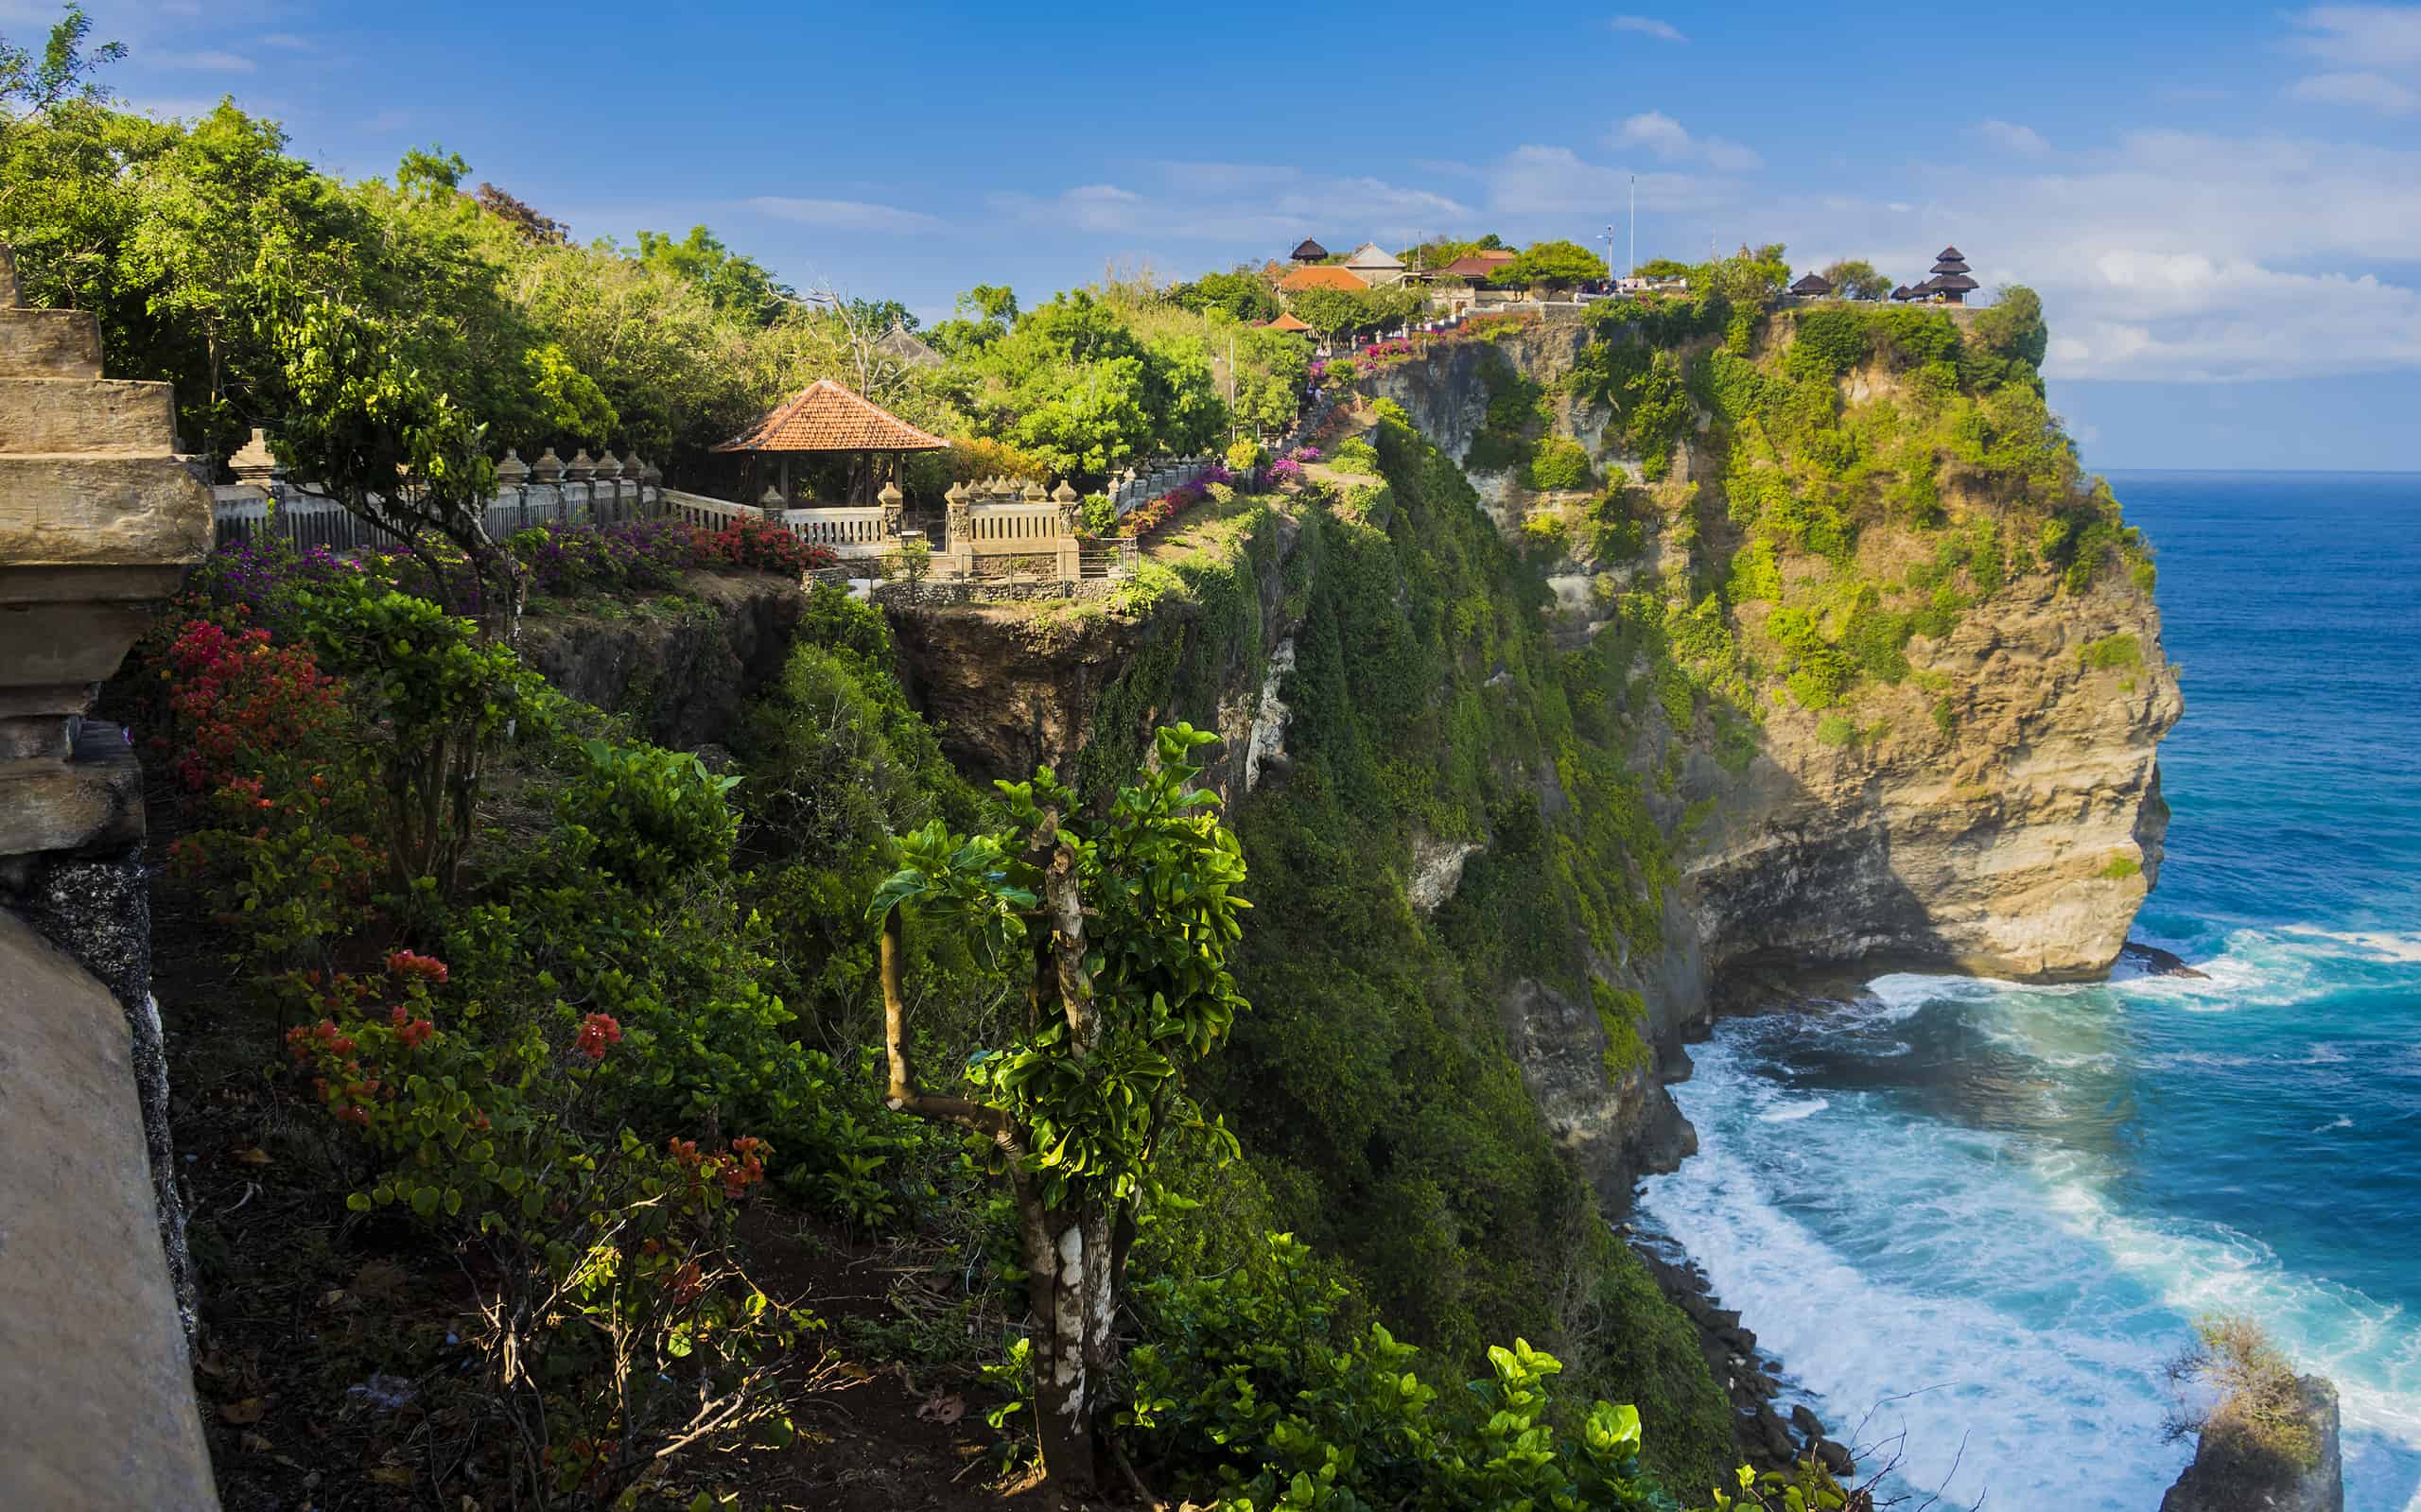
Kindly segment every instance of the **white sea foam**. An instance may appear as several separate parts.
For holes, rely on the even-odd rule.
[[[1698,1076],[1675,1091],[1700,1132],[1701,1153],[1678,1173],[1650,1181],[1642,1212],[1690,1248],[1721,1294],[1775,1349],[1838,1437],[1856,1432],[1866,1446],[1905,1432],[1907,1486],[1954,1503],[2135,1511],[2156,1503],[2186,1454],[2161,1442],[2158,1364],[2184,1345],[2193,1314],[2218,1309],[2257,1316],[2305,1367],[2330,1374],[2342,1392],[2349,1512],[2421,1512],[2421,1324],[2357,1291],[2289,1272],[2267,1245],[2221,1225],[2177,1222],[2121,1210],[2106,1193],[2119,1168],[2112,1155],[1989,1134],[1913,1114],[1880,1093],[1793,1090],[1757,1066],[1775,1047],[1751,1021],[1732,1021],[1697,1053]],[[2076,1034],[2022,988],[1977,995],[1954,979],[1886,978],[1876,1022],[1893,1022],[1945,999],[1970,1004],[1995,1038],[2072,1060]],[[2255,1065],[2252,1057],[2183,1051],[2162,1058],[2173,1068]]]
[[[2344,947],[2358,957],[2402,964],[2421,964],[2421,936],[2388,932],[2341,931],[2302,925],[2282,926],[2282,932],[2305,939],[2325,940]]]

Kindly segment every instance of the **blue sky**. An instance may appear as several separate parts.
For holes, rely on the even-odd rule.
[[[1277,253],[1307,233],[1336,248],[1441,232],[1600,239],[1636,172],[1642,258],[1780,239],[1802,267],[1856,254],[1907,277],[1956,241],[1987,287],[2022,280],[2043,292],[2053,319],[2052,395],[2097,467],[2421,468],[2421,6],[2047,5],[2018,10],[1931,5],[1621,9],[1562,4],[984,8],[937,6],[317,5],[267,0],[90,0],[100,32],[131,47],[113,85],[138,106],[176,114],[205,108],[222,93],[286,123],[299,150],[348,176],[387,172],[404,148],[438,143],[584,237],[705,223],[788,279],[944,313],[959,288],[1007,281],[1030,301],[1113,268],[1176,276]],[[0,0],[0,30],[29,39],[57,10],[39,0]]]

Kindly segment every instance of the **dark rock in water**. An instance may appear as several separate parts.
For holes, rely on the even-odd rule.
[[[1792,1424],[1810,1443],[1825,1438],[1825,1427],[1812,1410],[1803,1404],[1792,1406],[1789,1416]]]
[[[2151,974],[2208,981],[2208,974],[2189,965],[2176,954],[2144,943],[2129,940],[2121,947],[2121,958],[2134,963]]]
[[[1837,1477],[1847,1477],[1855,1472],[1855,1461],[1848,1449],[1837,1441],[1827,1438],[1820,1438],[1813,1447],[1815,1454],[1827,1470]]]
[[[1754,1417],[1754,1425],[1759,1436],[1755,1446],[1763,1449],[1774,1464],[1786,1465],[1796,1460],[1797,1447],[1782,1418],[1769,1407],[1760,1407]]]
[[[2302,1393],[2302,1421],[2311,1431],[2317,1446],[2316,1464],[2300,1467],[2217,1424],[2204,1428],[2194,1458],[2163,1498],[2161,1512],[2344,1512],[2337,1392],[2326,1377],[2306,1376],[2297,1381]]]
[[[1717,1338],[1742,1356],[1752,1355],[1756,1347],[1756,1337],[1753,1331],[1743,1328],[1733,1328],[1715,1330]]]

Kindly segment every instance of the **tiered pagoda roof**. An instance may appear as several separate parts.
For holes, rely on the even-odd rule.
[[[1961,294],[1978,289],[1980,286],[1970,274],[1972,269],[1955,245],[1943,249],[1931,270],[1934,276],[1919,287],[1921,292]]]

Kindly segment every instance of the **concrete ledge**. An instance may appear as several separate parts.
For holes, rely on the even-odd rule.
[[[0,412],[10,416],[9,426],[0,431],[0,453],[108,454],[159,457],[176,451],[172,387],[165,383],[78,378],[0,376]]]
[[[0,454],[0,559],[14,565],[127,565],[200,561],[210,550],[212,532],[211,495],[183,461],[169,455],[148,458]]]
[[[0,307],[0,377],[100,378],[102,370],[100,338],[96,315],[83,311]]]
[[[29,1509],[79,1508],[212,1509],[218,1506],[182,1330],[162,1248],[124,1011],[105,987],[4,910],[0,914],[0,1109],[5,1109],[7,1137],[0,1139],[0,1506]]]

